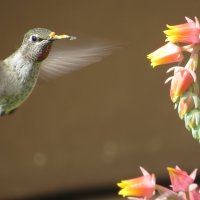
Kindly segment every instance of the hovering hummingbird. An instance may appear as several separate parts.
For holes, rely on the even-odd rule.
[[[85,66],[100,60],[102,56],[107,55],[110,51],[110,46],[106,45],[102,45],[82,48],[69,50],[59,51],[53,53],[49,55],[52,45],[55,40],[63,39],[67,39],[72,40],[77,39],[73,36],[65,35],[57,35],[53,32],[47,29],[43,28],[35,28],[28,31],[25,35],[21,46],[14,53],[4,60],[0,62],[0,116],[12,113],[15,110],[26,100],[33,90],[37,82],[38,78],[40,74],[48,75],[57,76],[67,73],[80,67]]]

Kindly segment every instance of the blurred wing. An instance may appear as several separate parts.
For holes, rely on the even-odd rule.
[[[41,70],[41,76],[44,77],[54,77],[63,75],[80,68],[91,64],[99,61],[105,56],[110,54],[113,47],[112,45],[98,45],[100,46],[79,47],[76,49],[67,49],[59,50],[52,52],[46,60],[42,63]]]

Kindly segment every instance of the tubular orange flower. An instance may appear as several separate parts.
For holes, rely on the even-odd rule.
[[[137,178],[126,180],[124,180],[117,184],[120,188],[123,188],[119,191],[119,195],[121,195],[124,197],[128,196],[139,197],[143,197],[150,198],[153,196],[155,189],[155,178],[154,174],[150,175],[147,171],[142,168],[140,168],[144,176],[139,177]]]
[[[196,77],[195,73],[191,70],[181,67],[174,67],[172,68],[171,68],[167,71],[169,72],[173,70],[174,70],[174,76],[167,79],[165,83],[166,83],[171,80],[170,96],[173,102],[176,102],[177,98],[181,96],[185,91],[187,91],[190,86],[195,82],[196,82]]]
[[[182,97],[181,96],[180,101],[178,107],[178,112],[181,119],[183,119],[184,115],[194,108],[200,107],[200,103],[199,99],[197,95],[191,92],[188,92],[184,93]]]
[[[188,192],[189,190],[189,186],[193,183],[196,176],[197,170],[196,168],[189,176],[186,171],[181,170],[180,168],[176,166],[176,168],[174,168],[168,167],[167,170],[168,170],[171,182],[173,191],[178,192]]]
[[[164,64],[172,63],[177,62],[181,62],[183,59],[184,58],[182,53],[182,49],[178,46],[170,42],[155,51],[148,55],[147,58],[151,60],[151,64],[153,67]]]
[[[187,23],[173,26],[166,25],[170,29],[163,32],[167,35],[167,37],[166,41],[169,41],[175,43],[179,42],[193,44],[200,43],[200,39],[199,37],[200,31],[200,27],[198,19],[195,16],[195,21],[192,20],[186,17]]]

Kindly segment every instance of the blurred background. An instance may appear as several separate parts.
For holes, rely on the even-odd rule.
[[[168,176],[165,167],[178,165],[189,172],[200,165],[200,144],[192,138],[191,133],[186,130],[183,123],[174,109],[169,97],[169,85],[164,85],[164,81],[169,76],[165,73],[168,68],[164,66],[153,70],[145,56],[164,44],[164,36],[163,31],[167,23],[172,25],[184,23],[185,15],[193,19],[195,15],[200,18],[200,1],[194,0],[170,0],[166,1],[154,0],[150,1],[140,0],[49,0],[9,1],[1,0],[0,22],[1,22],[0,44],[1,59],[5,58],[18,48],[26,31],[34,27],[43,27],[48,28],[58,33],[65,33],[79,37],[75,44],[88,41],[103,40],[118,44],[122,47],[99,62],[65,76],[38,85],[31,96],[13,115],[0,118],[0,200],[59,199],[123,199],[117,195],[118,190],[116,183],[123,179],[131,178],[140,175],[139,166],[144,166],[148,171],[156,173],[158,182],[168,183]],[[73,41],[59,41],[55,46],[59,47],[60,43],[73,46]]]

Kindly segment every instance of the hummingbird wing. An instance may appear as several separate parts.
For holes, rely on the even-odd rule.
[[[45,77],[49,78],[58,76],[69,73],[70,72],[99,61],[105,56],[111,54],[111,50],[113,49],[113,45],[103,44],[99,45],[83,46],[81,47],[64,49],[53,51],[52,49],[52,51],[46,60],[42,63],[41,70],[41,76],[45,78]]]

